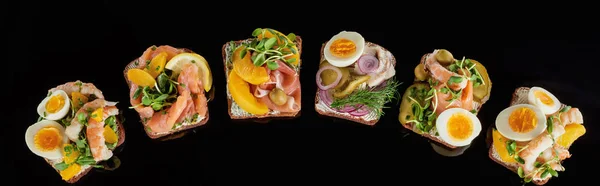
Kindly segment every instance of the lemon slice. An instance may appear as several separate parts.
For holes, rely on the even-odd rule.
[[[165,66],[165,68],[171,70],[174,74],[178,74],[181,72],[183,65],[190,63],[195,65],[199,67],[200,78],[203,84],[205,92],[207,92],[211,89],[212,85],[212,76],[210,68],[205,58],[198,54],[192,53],[182,53],[173,57]]]

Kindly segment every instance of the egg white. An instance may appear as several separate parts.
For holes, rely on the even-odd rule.
[[[501,135],[509,139],[517,141],[529,141],[536,137],[542,133],[546,130],[546,118],[542,111],[537,107],[533,105],[529,104],[518,104],[509,107],[500,112],[496,118],[495,123],[496,128]],[[519,133],[512,130],[509,124],[509,118],[512,112],[517,109],[525,107],[532,109],[536,113],[537,123],[536,128],[528,132],[524,133]]]
[[[436,128],[439,135],[442,140],[449,144],[457,147],[461,147],[469,145],[475,137],[477,137],[481,131],[481,124],[478,118],[471,112],[461,108],[451,108],[442,112],[438,117],[436,121]],[[448,133],[448,126],[447,128],[449,118],[453,115],[458,113],[464,114],[471,120],[473,129],[472,132],[467,139],[463,140],[456,140],[451,137]]]
[[[351,65],[357,61],[361,56],[364,50],[365,44],[365,40],[360,34],[356,32],[346,31],[342,31],[336,35],[331,38],[326,44],[324,48],[324,56],[327,61],[334,66],[339,67],[346,67]],[[335,56],[331,54],[330,47],[333,42],[338,39],[342,39],[342,38],[350,40],[356,45],[356,49],[355,53],[347,57],[341,58]]]
[[[44,152],[37,149],[34,142],[34,137],[40,129],[47,127],[54,127],[59,129],[59,133],[62,137],[62,143],[61,145],[68,142],[68,138],[65,134],[65,128],[61,125],[55,121],[49,120],[42,120],[28,127],[26,131],[25,138],[26,143],[29,149],[35,154],[42,157],[52,160],[58,159],[62,157],[61,148],[58,148],[54,150]]]
[[[41,103],[38,105],[37,110],[38,114],[45,119],[52,120],[59,120],[65,117],[69,111],[69,110],[71,106],[71,101],[67,94],[67,93],[62,90],[56,90],[49,96],[43,99]],[[57,112],[56,113],[46,113],[46,105],[46,104],[50,99],[52,97],[56,95],[60,95],[65,99],[65,103],[63,107]],[[45,112],[46,114],[45,113],[45,117],[44,114]]]
[[[528,93],[528,102],[533,105],[534,105],[540,108],[542,112],[546,115],[550,115],[556,112],[561,108],[561,104],[557,98],[552,94],[548,91],[540,87],[531,87]],[[537,91],[541,91],[548,95],[553,101],[553,104],[550,106],[543,104],[539,98],[535,97],[534,91],[535,92]]]

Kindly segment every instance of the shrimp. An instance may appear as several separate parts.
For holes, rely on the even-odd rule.
[[[112,152],[107,147],[105,143],[105,139],[103,134],[104,130],[104,122],[98,122],[94,119],[90,119],[88,122],[86,133],[87,138],[90,149],[95,161],[100,161],[109,159],[113,155]]]
[[[552,137],[546,132],[544,132],[529,142],[526,149],[522,150],[519,154],[520,157],[524,160],[524,164],[519,164],[523,169],[526,175],[533,171],[535,167],[534,164],[539,155],[547,149],[551,147],[552,147],[553,143]]]
[[[547,162],[552,160],[556,157],[558,157],[558,161],[554,161],[550,163],[550,165],[554,170],[559,171],[563,171],[564,167],[561,166],[559,162],[563,160],[571,157],[571,155],[569,151],[557,144],[553,145],[555,146],[549,148],[542,152],[540,156],[537,159],[538,162]]]
[[[81,114],[83,114],[87,119],[88,115],[88,111],[92,111],[105,106],[105,100],[101,99],[97,99],[95,100],[87,103],[82,106],[75,114],[75,118],[71,120],[71,124],[65,128],[65,133],[70,140],[74,141],[78,140],[79,136],[79,134],[83,128],[83,124],[79,122],[80,121],[76,118]]]
[[[134,108],[139,114],[141,118],[149,118],[153,116],[154,112],[154,110],[150,107],[141,105],[141,97],[143,96],[138,96],[138,98],[137,99],[133,99],[133,97],[135,93],[138,88],[138,86],[134,84],[131,84],[130,95],[130,102],[133,107],[134,105]]]
[[[572,124],[574,123],[579,124],[583,124],[583,118],[582,114],[579,110],[578,108],[570,108],[569,110],[563,113],[562,112],[560,116],[561,124],[564,125]]]
[[[442,83],[447,83],[450,78],[454,76],[457,77],[461,77],[462,81],[459,83],[453,83],[448,85],[451,89],[456,90],[462,89],[466,87],[467,83],[466,78],[462,77],[460,74],[450,71],[440,64],[434,57],[438,50],[435,50],[434,52],[427,57],[424,64],[426,69],[430,71],[430,76],[436,80]]]
[[[84,83],[78,80],[74,82],[69,82],[65,84],[61,85],[58,86],[49,90],[51,92],[53,92],[57,90],[61,90],[66,91],[67,95],[71,95],[72,92],[79,92],[84,95],[89,96],[89,95],[93,95],[97,98],[101,99],[105,99],[101,91],[94,86],[93,84],[89,83]]]

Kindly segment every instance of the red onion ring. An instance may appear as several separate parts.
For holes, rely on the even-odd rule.
[[[371,112],[370,111],[367,106],[363,106],[358,109],[349,113],[350,114],[353,116],[354,116],[358,117],[363,116]]]
[[[363,73],[367,74],[373,72],[379,68],[379,60],[374,56],[368,55],[364,55],[360,57],[356,63],[359,68],[359,70]]]
[[[341,70],[340,70],[336,67],[331,66],[327,65],[319,69],[319,70],[316,75],[316,83],[320,90],[327,90],[332,88],[336,86],[339,82],[341,80],[342,74]],[[332,70],[337,73],[337,76],[335,81],[330,84],[326,86],[322,85],[322,81],[320,76],[321,74],[324,70]]]
[[[319,94],[321,101],[322,101],[328,106],[330,106],[332,102],[332,99],[331,94],[329,94],[327,90],[319,90]]]

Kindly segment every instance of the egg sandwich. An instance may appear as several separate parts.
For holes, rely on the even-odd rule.
[[[298,117],[301,107],[300,64],[301,66],[302,38],[292,33],[286,35],[276,30],[269,28],[257,28],[252,33],[252,38],[235,41],[231,41],[223,45],[222,50],[222,54],[225,70],[227,85],[228,112],[231,119],[257,119],[288,118]]]
[[[396,61],[392,53],[381,46],[370,42],[366,42],[362,35],[356,32],[348,31],[342,31],[334,36],[321,47],[321,58],[318,71],[316,75],[316,83],[318,87],[317,94],[315,98],[315,110],[322,115],[348,120],[367,125],[372,125],[376,124],[384,113],[383,110],[386,104],[399,97],[397,89],[401,83],[394,81]]]
[[[481,130],[481,123],[476,116],[482,105],[489,99],[492,84],[485,68],[481,63],[473,59],[464,58],[456,59],[448,50],[438,49],[423,56],[414,71],[415,75],[414,84],[407,88],[402,98],[400,108],[399,121],[406,128],[432,140],[450,149],[455,149],[468,146],[479,134]]]
[[[39,118],[37,122],[28,127],[25,134],[25,140],[28,147],[33,153],[41,157],[59,173],[62,179],[69,183],[77,182],[93,168],[108,168],[107,161],[113,159],[113,151],[125,141],[125,133],[117,107],[116,102],[106,101],[101,91],[92,84],[79,81],[75,81],[58,86],[49,90],[48,94],[37,107]]]
[[[168,138],[172,134],[194,128],[206,124],[209,118],[208,108],[207,104],[211,99],[210,95],[213,95],[212,75],[208,63],[204,57],[188,49],[175,48],[169,45],[151,46],[137,59],[128,64],[123,72],[127,83],[130,89],[130,97],[131,109],[134,109],[139,115],[146,132],[149,137],[154,139],[163,137]]]
[[[569,149],[574,142],[587,132],[583,124],[583,117],[579,109],[562,103],[549,91],[540,87],[520,87],[515,90],[509,107],[499,113],[495,121],[495,126],[492,130],[492,144],[489,150],[489,158],[514,172],[527,183],[532,182],[537,185],[542,185],[548,182],[550,178],[557,177],[559,171],[566,171],[560,162],[571,157]]]

